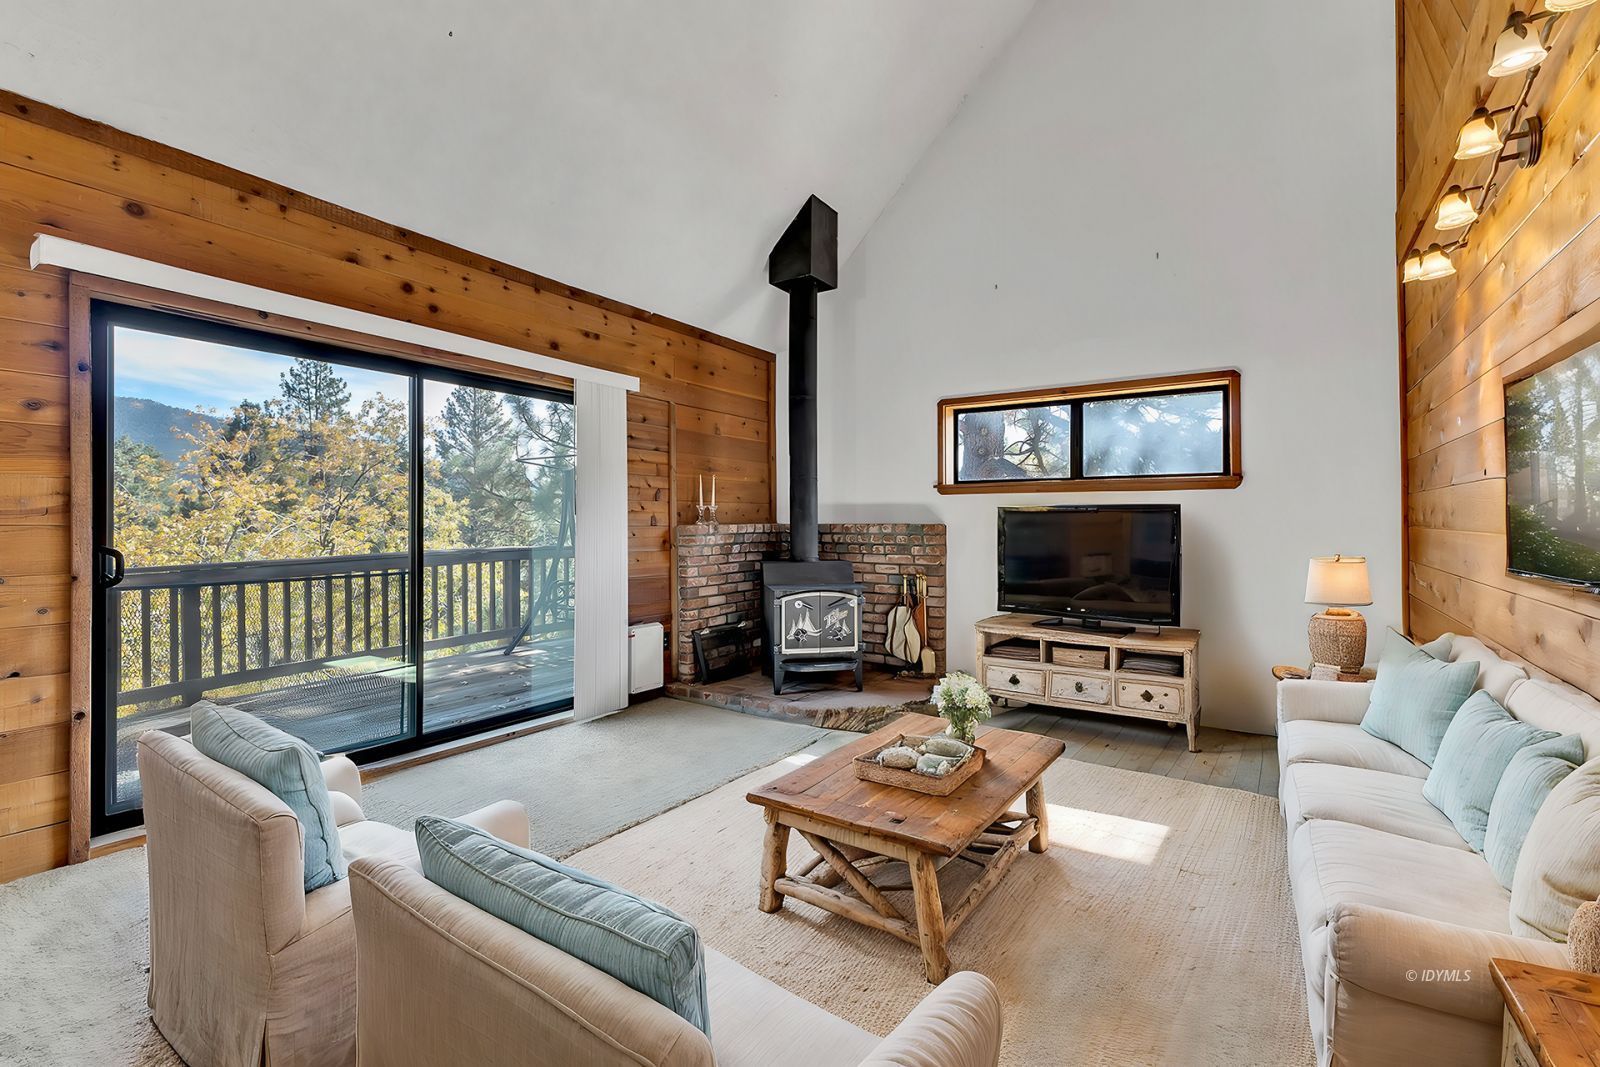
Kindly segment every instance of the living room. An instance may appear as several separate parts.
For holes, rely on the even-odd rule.
[[[1590,0],[1078,5],[1061,0],[332,6],[294,2],[270,19],[187,0],[18,4],[0,27],[0,1058],[0,1062],[174,1064],[1339,1064],[1582,1064],[1600,1057],[1600,532],[1600,282],[1592,268],[1600,21]]]

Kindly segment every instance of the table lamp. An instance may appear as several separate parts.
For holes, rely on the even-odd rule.
[[[1313,665],[1332,665],[1344,672],[1358,672],[1365,661],[1367,641],[1365,620],[1359,612],[1349,609],[1354,605],[1370,605],[1372,601],[1365,557],[1336,555],[1329,557],[1315,557],[1310,560],[1307,576],[1305,603],[1326,605],[1325,610],[1313,615],[1308,626],[1308,632]]]

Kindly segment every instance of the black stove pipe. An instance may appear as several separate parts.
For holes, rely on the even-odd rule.
[[[817,294],[837,288],[837,212],[815,196],[810,196],[769,255],[769,283],[789,293],[789,399],[790,513],[791,559],[805,563],[819,559],[818,508],[817,343]]]
[[[791,558],[796,561],[816,561],[819,557],[818,500],[817,323],[817,288],[801,285],[789,291],[789,379],[790,525]]]

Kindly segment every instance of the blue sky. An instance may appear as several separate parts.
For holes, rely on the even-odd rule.
[[[148,399],[184,409],[226,414],[241,400],[263,401],[279,395],[279,375],[293,363],[290,357],[212,342],[164,335],[118,326],[115,337],[115,395]],[[336,368],[348,384],[354,405],[380,394],[401,400],[407,395],[408,382],[400,376],[346,366]],[[438,414],[450,389],[430,383],[424,390],[428,417]]]

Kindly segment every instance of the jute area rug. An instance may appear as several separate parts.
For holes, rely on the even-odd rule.
[[[954,968],[978,970],[998,982],[1006,1012],[1004,1063],[1010,1065],[1158,1064],[1209,1067],[1308,1065],[1313,1062],[1298,946],[1288,888],[1283,825],[1274,800],[1250,793],[1060,759],[1045,776],[1052,845],[1047,855],[1023,855],[953,939],[950,948]],[[793,768],[800,753],[572,855],[568,862],[672,907],[696,923],[707,943],[798,995],[876,1034],[888,1033],[928,991],[918,950],[900,941],[791,899],[773,916],[756,910],[763,819],[744,798],[748,789]],[[800,837],[792,834],[791,863],[810,855]],[[942,874],[959,883],[964,864],[953,863]],[[889,894],[910,915],[908,894]]]

